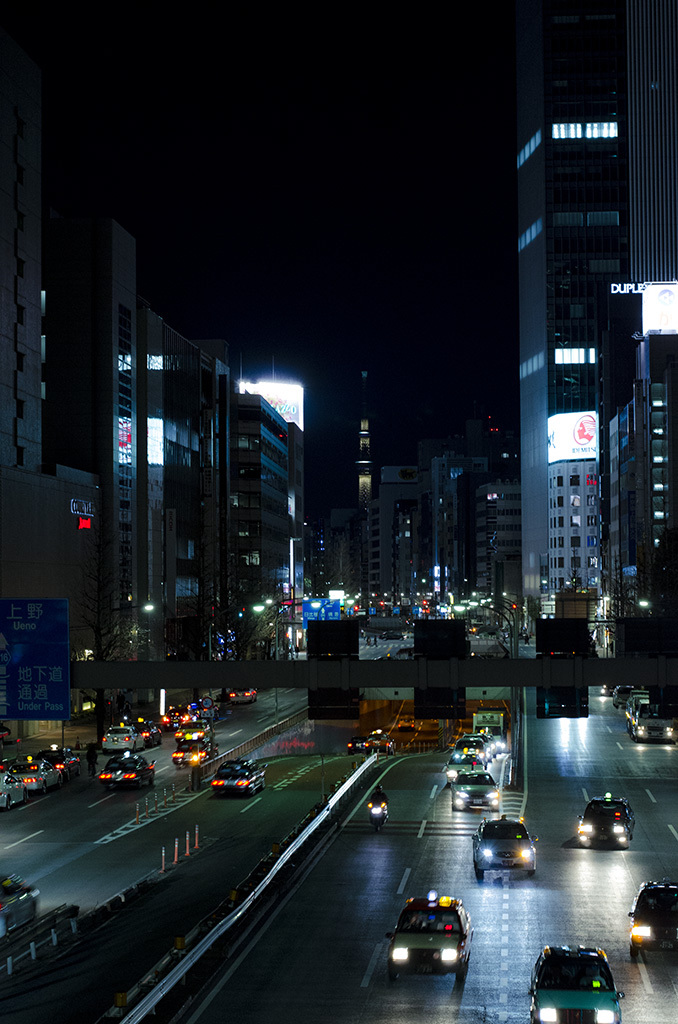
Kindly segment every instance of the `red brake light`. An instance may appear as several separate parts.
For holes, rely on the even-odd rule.
[[[212,786],[222,786],[224,785],[224,781],[220,779],[219,780],[215,779],[211,782]]]

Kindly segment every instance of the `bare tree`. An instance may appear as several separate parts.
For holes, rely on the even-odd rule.
[[[118,578],[113,566],[113,546],[102,535],[100,528],[88,537],[88,550],[82,566],[82,577],[77,616],[84,627],[84,635],[80,630],[77,638],[72,638],[72,651],[74,660],[109,661],[127,661],[135,657],[148,640],[148,630],[140,627],[135,610],[120,606]],[[102,739],[105,729],[107,705],[104,689],[96,689],[95,708],[98,741]]]

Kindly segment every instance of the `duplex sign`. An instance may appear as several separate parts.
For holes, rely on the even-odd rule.
[[[70,716],[70,658],[68,601],[64,599],[33,599],[17,598],[0,600],[0,719],[19,720],[68,720]]]

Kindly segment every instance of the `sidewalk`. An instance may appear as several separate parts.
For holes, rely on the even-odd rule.
[[[3,757],[10,759],[20,755],[33,754],[52,745],[70,747],[76,751],[85,751],[88,744],[97,741],[95,712],[86,712],[76,720],[59,723],[49,723],[49,726],[32,735],[17,739],[14,733],[16,723],[12,722],[12,735],[4,741]],[[160,722],[159,697],[152,701],[133,704],[129,719],[132,724],[139,718]],[[167,699],[165,706],[185,704],[193,700],[193,690],[173,691],[171,697]],[[113,708],[112,724],[117,724],[118,720],[117,713]],[[105,727],[112,723],[106,720]]]

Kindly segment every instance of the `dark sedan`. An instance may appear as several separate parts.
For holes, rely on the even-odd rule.
[[[61,771],[62,777],[64,781],[68,781],[74,776],[79,776],[81,772],[81,763],[79,755],[69,747],[61,747],[53,745],[48,749],[39,750],[38,757],[48,762]]]
[[[265,769],[268,765],[243,759],[223,762],[217,771],[211,783],[212,791],[215,795],[222,795],[228,792],[238,793],[244,796],[253,795],[256,791],[265,789]]]
[[[162,744],[162,730],[154,721],[139,719],[136,724],[135,728],[143,739],[145,748],[150,748]]]
[[[651,950],[678,949],[678,883],[665,878],[660,881],[648,881],[641,885],[629,915],[631,919],[630,938],[630,956],[636,958],[640,951]]]
[[[142,756],[127,751],[117,754],[110,758],[103,770],[99,775],[99,782],[110,787],[125,786],[140,788],[146,783],[150,786],[154,786],[155,776],[155,761],[149,762]]]

